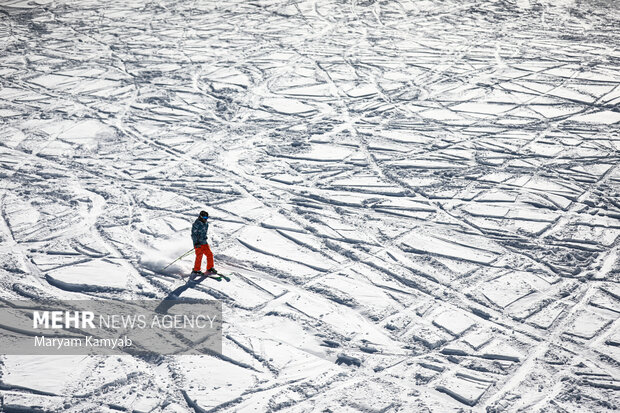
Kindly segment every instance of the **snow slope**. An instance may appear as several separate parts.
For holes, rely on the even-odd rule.
[[[230,284],[208,280],[186,294],[224,302],[224,354],[156,358],[7,356],[0,358],[0,392],[6,412],[34,406],[40,411],[228,412],[239,411],[291,412],[610,411],[619,408],[620,368],[620,154],[620,14],[614,1],[533,0],[425,1],[172,1],[6,0],[0,6],[0,293],[3,299],[34,298],[46,303],[56,298],[163,299],[182,283],[175,275],[191,270],[191,255],[161,272],[160,268],[190,249],[189,229],[199,210],[207,209],[212,217],[211,242],[218,268],[232,276]]]

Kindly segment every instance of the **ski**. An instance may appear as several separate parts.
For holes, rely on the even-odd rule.
[[[222,274],[218,272],[218,273],[213,274],[209,273],[204,273],[199,276],[197,276],[193,279],[197,279],[201,278],[201,281],[205,279],[205,278],[209,278],[213,279],[217,281],[222,281],[222,279],[226,280],[228,283],[231,280],[229,276]],[[188,283],[192,281],[191,277],[192,275],[190,274],[188,275],[182,275],[182,279],[186,279],[184,278],[189,277],[191,278],[187,281]]]
[[[216,274],[205,274],[197,278],[203,277],[206,278],[210,278],[218,281],[222,281],[222,279],[227,280],[225,281],[230,282],[230,277],[227,277],[229,276],[218,273]]]
[[[191,274],[189,275],[183,275],[182,277],[184,280],[187,276],[188,277],[187,284],[197,284],[203,281],[208,278],[213,279],[217,281],[222,281],[222,277],[218,275],[206,274],[199,275],[192,278]]]
[[[230,282],[230,277],[227,277],[229,276],[223,274],[217,273],[218,276],[222,278],[228,282]]]

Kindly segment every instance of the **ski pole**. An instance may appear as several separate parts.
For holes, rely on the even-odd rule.
[[[160,271],[162,271],[164,270],[173,264],[191,253],[191,252],[195,250],[192,248],[181,256],[176,259],[169,264],[162,268]]]

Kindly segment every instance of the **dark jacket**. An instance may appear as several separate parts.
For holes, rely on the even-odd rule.
[[[208,222],[202,220],[199,218],[195,220],[192,226],[191,235],[194,246],[199,245],[208,244],[207,240]]]

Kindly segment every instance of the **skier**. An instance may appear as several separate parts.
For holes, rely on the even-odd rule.
[[[207,259],[207,272],[213,274],[217,274],[214,264],[213,255],[207,242],[208,221],[208,213],[205,211],[201,211],[198,218],[195,221],[192,226],[191,235],[196,255],[194,267],[191,276],[198,276],[204,274],[200,271],[202,260],[202,254],[206,255]]]

